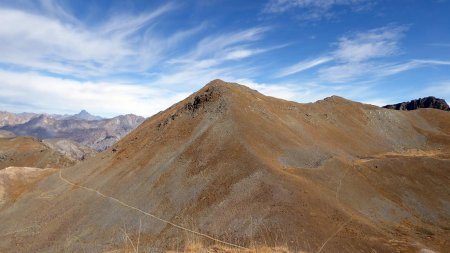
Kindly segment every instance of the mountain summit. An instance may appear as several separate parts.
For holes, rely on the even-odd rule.
[[[91,115],[90,113],[85,110],[83,110],[78,113],[79,114],[75,114],[66,118],[66,119],[83,120],[93,121],[94,120],[99,120],[103,119],[102,117],[98,116]]]
[[[448,209],[450,153],[450,114],[439,110],[419,110],[407,113],[354,102],[338,97],[332,97],[313,103],[301,104],[265,96],[242,85],[215,80],[182,101],[148,119],[133,131],[107,150],[73,167],[63,169],[31,186],[21,197],[5,201],[0,210],[0,222],[4,231],[23,231],[18,229],[33,226],[33,236],[26,232],[7,234],[0,241],[0,251],[14,248],[19,252],[42,251],[79,251],[84,248],[101,252],[126,250],[132,240],[143,251],[163,252],[167,250],[186,249],[194,242],[220,251],[220,247],[284,247],[287,251],[326,252],[417,252],[423,250],[444,251],[449,248],[448,229],[450,222]],[[41,195],[49,197],[43,201]]]

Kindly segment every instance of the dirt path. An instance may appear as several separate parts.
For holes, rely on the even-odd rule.
[[[321,246],[316,252],[316,253],[320,253],[325,247],[329,241],[330,241],[339,234],[341,230],[345,228],[353,219],[353,215],[351,215],[349,219],[345,222],[329,237],[323,242]],[[345,213],[348,213],[344,206],[344,205],[341,204],[339,196],[340,190],[342,186],[342,182],[345,177],[349,171],[350,169],[351,168],[347,168],[343,175],[340,179],[335,191],[336,195],[335,196],[336,199],[339,203],[342,209]]]
[[[132,209],[145,215],[167,224],[174,227],[188,232],[208,239],[225,245],[246,250],[250,249],[239,245],[224,241],[221,240],[200,232],[189,229],[171,222],[167,220],[161,218],[155,215],[138,208],[130,205],[122,201],[110,196],[104,194],[97,190],[81,185],[76,184],[68,180],[62,176],[61,168],[59,171],[59,178],[66,183],[75,187],[81,188],[88,191],[97,193],[99,195],[104,198],[109,199],[125,207]]]
[[[398,151],[394,151],[383,153],[378,154],[368,157],[359,159],[354,161],[354,164],[358,165],[362,164],[378,159],[388,158],[391,157],[438,157],[443,155],[447,153],[441,150],[432,150],[410,149],[406,149],[408,150]],[[447,159],[445,158],[439,158],[442,159]]]

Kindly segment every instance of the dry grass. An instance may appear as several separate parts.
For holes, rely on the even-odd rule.
[[[184,246],[178,247],[173,247],[173,249],[162,251],[158,251],[156,252],[175,253],[249,253],[253,252],[258,253],[306,253],[306,251],[292,251],[286,246],[279,246],[273,247],[266,245],[262,245],[256,242],[250,242],[248,249],[235,248],[225,245],[218,244],[208,245],[204,243],[202,238],[194,234],[184,233],[183,237],[185,238]],[[149,244],[140,240],[142,232],[142,221],[139,219],[139,229],[137,233],[128,230],[126,225],[124,223],[123,228],[120,229],[123,236],[123,247],[106,252],[111,253],[115,252],[132,253],[138,253],[155,252]]]

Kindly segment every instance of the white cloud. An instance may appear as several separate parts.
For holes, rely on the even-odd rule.
[[[260,92],[265,95],[292,101],[296,101],[301,103],[314,102],[333,95],[341,96],[349,99],[362,98],[361,94],[365,94],[369,98],[372,94],[371,90],[371,85],[364,84],[354,85],[324,85],[312,82],[290,83],[261,83],[248,79],[241,79],[231,79],[231,81],[245,85]]]
[[[381,107],[390,104],[397,103],[396,101],[392,102],[391,100],[385,99],[375,98],[377,99],[371,99],[360,101],[363,103],[374,105]]]
[[[394,55],[399,51],[398,46],[399,41],[403,34],[406,28],[402,26],[387,26],[363,32],[357,33],[350,36],[345,36],[339,39],[338,48],[333,53],[334,57],[339,60],[347,62],[358,62]]]
[[[105,116],[113,116],[119,114],[133,113],[144,116],[149,116],[161,110],[165,109],[174,103],[186,97],[190,93],[184,92],[176,92],[172,90],[164,88],[149,87],[148,85],[136,84],[128,84],[104,82],[84,82],[53,77],[44,76],[34,72],[18,73],[19,72],[0,71],[0,77],[2,89],[0,96],[2,108],[13,111],[22,110],[19,105],[26,105],[25,108],[33,108],[33,111],[61,113],[74,113],[82,109],[85,109],[93,113]]]
[[[321,80],[336,83],[341,83],[354,81],[359,79],[372,80],[372,81],[389,76],[395,75],[410,70],[429,66],[450,65],[450,61],[432,60],[412,60],[404,63],[390,63],[368,62],[352,62],[343,64],[339,64],[329,67],[320,69],[318,73]]]
[[[369,64],[365,63],[348,63],[342,64],[335,65],[328,67],[319,69],[318,74],[319,78],[324,81],[335,83],[342,83],[351,81],[361,76],[365,76],[372,71],[371,68],[374,67]]]
[[[150,12],[135,16],[122,16],[111,19],[97,26],[86,26],[76,22],[69,21],[70,17],[63,20],[31,13],[20,10],[0,8],[0,23],[13,25],[0,25],[0,52],[0,62],[34,69],[59,73],[89,76],[101,76],[112,72],[143,71],[160,59],[162,54],[171,45],[165,41],[172,41],[181,35],[175,34],[163,39],[155,34],[144,36],[136,40],[136,32],[141,28],[174,8],[172,4],[166,4]],[[70,16],[53,4],[48,4],[49,8],[58,13],[64,13],[55,16]]]
[[[399,44],[407,28],[403,26],[388,25],[388,26],[372,29],[365,32],[359,32],[345,35],[338,39],[335,49],[325,53],[321,56],[314,59],[307,59],[291,66],[286,67],[280,71],[276,77],[284,77],[320,66],[316,73],[317,82],[343,83],[362,80],[371,81],[377,80],[381,78],[418,68],[430,66],[450,66],[450,61],[446,60],[430,59],[415,59],[403,62],[394,62],[387,60],[393,56],[398,55],[401,51]],[[321,66],[326,63],[329,64],[326,66]]]
[[[226,61],[241,59],[245,58],[274,49],[279,48],[279,47],[268,48],[260,49],[252,47],[252,43],[260,40],[265,33],[271,29],[268,27],[256,27],[233,32],[223,33],[219,35],[214,35],[206,37],[200,40],[195,47],[195,48],[183,55],[169,61],[167,63],[176,64],[187,64],[191,66],[193,64],[197,66],[210,67],[214,65],[218,65]]]
[[[237,50],[233,50],[227,53],[224,58],[227,60],[234,60],[246,58],[263,52],[266,50],[260,49],[235,49]]]
[[[22,110],[43,111],[61,113],[68,113],[83,109],[102,115],[110,115],[130,112],[147,116],[165,108],[201,86],[216,78],[227,79],[244,76],[254,68],[240,61],[284,46],[258,47],[257,44],[271,28],[267,27],[255,27],[229,32],[222,32],[191,40],[189,46],[183,45],[184,41],[208,28],[208,24],[202,23],[189,29],[183,28],[171,34],[161,35],[154,31],[154,24],[165,14],[176,8],[173,4],[167,4],[148,12],[137,15],[118,15],[101,23],[87,26],[75,20],[53,1],[48,1],[44,6],[46,15],[19,10],[0,8],[0,22],[19,24],[13,27],[0,26],[0,52],[0,62],[13,67],[18,66],[27,72],[22,73],[6,71],[0,71],[0,88],[8,91],[0,95],[0,107],[16,109],[22,104]],[[128,75],[138,80],[144,75],[149,83],[124,84],[120,82],[107,82],[97,81],[89,82],[51,77],[43,73],[49,72],[57,73],[75,79],[101,80],[111,75],[122,74],[125,81]],[[233,62],[233,67],[226,66],[228,62]],[[41,99],[34,100],[35,96]]]
[[[283,69],[280,71],[277,77],[282,77],[290,75],[310,69],[328,62],[332,60],[334,58],[326,56],[322,56],[324,57],[319,57],[314,59],[310,59],[302,61],[296,64]]]
[[[263,38],[266,33],[270,31],[270,27],[254,27],[252,28],[214,35],[207,36],[199,41],[193,48],[182,55],[168,61],[168,65],[163,73],[159,74],[154,82],[160,84],[172,86],[182,84],[186,87],[193,88],[199,88],[199,86],[217,78],[228,80],[239,78],[245,76],[250,77],[254,72],[255,66],[240,62],[240,60],[247,58],[286,46],[287,45],[279,45],[270,47],[258,48],[254,44]],[[231,61],[233,65],[228,64]]]

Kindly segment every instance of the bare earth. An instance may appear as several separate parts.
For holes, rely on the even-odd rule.
[[[1,138],[0,136],[0,170],[10,166],[21,166],[45,168],[50,167],[58,167],[58,168],[70,166],[75,164],[74,159],[68,157],[35,138],[31,137],[11,137]]]
[[[5,192],[0,203],[0,252],[254,252],[449,252],[450,246],[450,113],[433,109],[421,109],[414,111],[395,111],[354,102],[338,97],[332,97],[313,103],[301,104],[268,97],[242,86],[215,80],[191,96],[149,119],[115,145],[92,158],[69,168],[49,170],[37,175],[34,169],[10,168],[0,176],[0,188]]]

